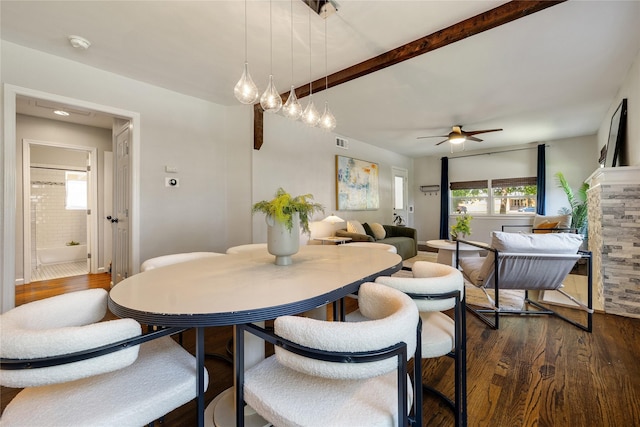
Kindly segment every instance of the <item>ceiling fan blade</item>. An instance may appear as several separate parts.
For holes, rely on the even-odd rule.
[[[478,142],[482,142],[483,140],[472,136],[468,136],[468,134],[466,139],[472,141]]]
[[[438,146],[444,143],[444,142],[448,142],[449,140],[450,139],[446,139],[434,145],[437,146]]]
[[[436,137],[441,138],[446,138],[449,136],[447,135],[438,135],[434,136],[425,136],[417,137],[417,139],[434,138]]]
[[[476,135],[476,134],[492,132],[501,131],[504,129],[489,129],[485,130],[469,131],[466,131],[462,132],[468,136]]]

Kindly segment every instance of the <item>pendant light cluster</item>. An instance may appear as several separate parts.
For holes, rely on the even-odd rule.
[[[313,127],[317,126],[325,130],[330,131],[336,127],[337,122],[330,110],[326,100],[322,116],[318,111],[313,102],[313,89],[311,79],[311,8],[309,8],[309,91],[307,106],[303,110],[302,106],[295,93],[295,88],[292,84],[287,101],[283,105],[281,97],[274,83],[273,74],[273,49],[272,26],[272,4],[270,0],[269,6],[270,22],[270,69],[269,82],[267,88],[260,98],[260,104],[265,112],[276,113],[281,110],[284,116],[294,121],[299,119],[307,125]],[[234,95],[242,104],[253,104],[258,100],[259,92],[249,73],[247,57],[247,9],[245,0],[245,59],[243,72],[241,77],[234,89]],[[327,40],[327,25],[326,20],[329,14],[323,10],[322,15],[325,20],[325,89],[328,89]],[[293,0],[291,0],[290,8],[291,18],[291,75],[292,83],[294,79],[293,70]]]

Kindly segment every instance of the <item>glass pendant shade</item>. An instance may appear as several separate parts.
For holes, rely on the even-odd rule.
[[[273,77],[271,74],[269,77],[269,83],[265,91],[262,95],[260,99],[260,103],[262,107],[265,112],[276,113],[281,109],[282,105],[282,99],[277,91],[273,82]]]
[[[335,128],[337,124],[336,120],[334,116],[329,109],[328,102],[325,102],[325,106],[324,111],[319,121],[318,126],[324,130],[331,131]]]
[[[286,117],[290,119],[295,120],[299,119],[303,112],[302,106],[296,96],[294,86],[291,86],[290,94],[286,102],[282,108],[283,113]]]
[[[316,126],[320,119],[320,115],[317,110],[313,102],[312,96],[310,94],[309,98],[309,102],[303,113],[301,118],[304,123],[312,127]]]
[[[248,63],[246,61],[244,64],[244,69],[242,75],[240,79],[237,83],[234,88],[234,94],[237,100],[244,104],[252,104],[256,102],[258,98],[259,94],[258,88],[253,81],[249,73],[248,67]]]

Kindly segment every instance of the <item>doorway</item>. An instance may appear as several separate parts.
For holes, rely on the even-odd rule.
[[[4,84],[4,121],[3,172],[4,186],[2,194],[3,200],[3,210],[0,216],[3,238],[2,256],[0,266],[2,280],[0,292],[1,313],[15,307],[15,286],[17,282],[16,267],[17,255],[23,256],[22,239],[23,233],[22,224],[17,224],[17,213],[21,216],[22,205],[17,204],[18,197],[17,170],[21,162],[21,151],[18,157],[16,127],[18,98],[25,97],[50,103],[59,104],[80,110],[89,111],[117,118],[131,121],[131,133],[130,142],[131,150],[130,163],[131,176],[139,176],[140,115],[134,112],[21,87]],[[139,260],[139,181],[132,179],[128,191],[131,203],[129,214],[129,263],[132,274],[138,272]]]
[[[411,224],[409,216],[410,210],[408,207],[408,170],[396,167],[392,167],[392,172],[393,178],[392,182],[394,223],[397,225],[407,225]]]
[[[91,166],[96,164],[97,148],[93,148],[62,143],[38,141],[23,139],[23,284],[39,281],[98,272],[98,249],[101,245],[98,231],[97,216],[98,211],[97,200],[97,168]]]

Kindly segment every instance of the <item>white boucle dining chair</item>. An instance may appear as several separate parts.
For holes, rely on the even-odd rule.
[[[224,254],[212,252],[190,252],[188,253],[179,253],[160,256],[148,259],[141,264],[141,272],[147,271],[153,269],[171,265],[178,263],[199,259],[213,257],[224,255]]]
[[[262,250],[267,250],[267,243],[255,243],[253,244],[248,244],[240,245],[228,248],[226,252],[228,254],[237,254],[249,251]]]
[[[121,319],[101,322],[105,315],[107,304],[107,292],[102,289],[91,289],[56,296],[22,305],[0,315],[0,385],[8,387],[23,388],[6,407],[0,418],[0,425],[5,426],[139,426],[149,424],[196,397],[196,359],[166,335],[137,345],[123,344],[138,339],[143,340],[140,324],[132,319]],[[106,354],[105,346],[116,350]],[[209,382],[205,369],[205,385]]]
[[[238,325],[236,335],[239,339],[245,331],[256,335],[275,345],[275,354],[244,372],[241,347],[236,357],[237,375],[236,402],[245,402],[267,421],[279,427],[294,426],[407,426],[412,406],[415,414],[421,414],[421,404],[413,405],[414,393],[421,394],[419,386],[415,391],[407,372],[407,362],[419,347],[419,317],[417,308],[408,296],[389,287],[372,283],[363,283],[360,288],[360,310],[364,319],[357,323],[324,321],[298,316],[285,316],[277,318],[274,323],[274,334],[253,325]],[[243,425],[243,405],[238,405],[236,419]],[[414,363],[414,375],[419,377],[420,363]]]
[[[452,399],[423,382],[423,389],[440,397],[453,409],[455,416],[455,426],[460,427],[467,426],[466,383],[466,328],[464,294],[464,281],[462,273],[453,267],[443,264],[421,261],[416,261],[412,267],[412,277],[384,276],[376,278],[376,283],[386,285],[406,293],[413,299],[419,311],[422,322],[421,357],[427,359],[448,356],[454,358],[454,369],[455,395]],[[442,312],[453,309],[453,318]]]
[[[344,248],[362,247],[383,250],[385,250],[391,253],[397,254],[397,249],[395,246],[383,243],[369,242],[351,242],[343,245],[338,245],[339,247]]]

